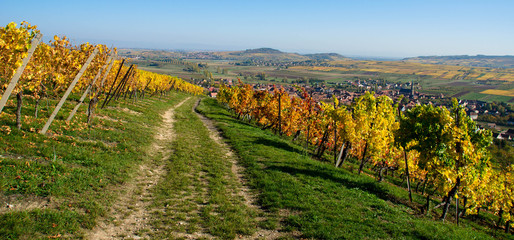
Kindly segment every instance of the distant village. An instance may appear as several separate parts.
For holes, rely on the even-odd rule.
[[[297,86],[304,88],[316,102],[331,102],[334,96],[339,100],[340,104],[346,105],[350,105],[354,99],[359,97],[367,91],[374,91],[377,96],[384,95],[397,100],[400,96],[404,97],[400,105],[402,112],[420,104],[430,104],[436,106],[442,106],[450,107],[451,102],[450,98],[446,97],[442,94],[435,95],[431,95],[415,91],[415,85],[411,82],[403,84],[394,84],[388,83],[385,87],[369,84],[365,81],[357,80],[349,83],[358,88],[363,90],[357,92],[338,89],[332,86],[321,85],[313,86],[308,84],[290,85],[283,85],[277,86],[273,84],[251,84],[254,90],[267,90],[271,92],[277,87],[283,87],[289,95],[301,98],[302,93]],[[473,100],[459,100],[459,102],[466,110],[471,119],[477,121],[480,115],[487,115],[496,116],[502,114],[497,111],[492,111],[486,107],[488,103],[483,101]],[[509,128],[504,126],[502,127],[494,123],[487,123],[481,127],[493,130],[493,137],[496,139],[514,141],[514,118],[512,117],[507,120],[507,126],[512,126]],[[215,81],[215,86],[222,84],[229,86],[235,85],[231,79],[224,79]],[[209,96],[216,98],[218,87],[208,87]],[[514,113],[509,111],[507,114]]]

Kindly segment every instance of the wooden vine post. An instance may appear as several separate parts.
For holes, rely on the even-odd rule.
[[[337,121],[334,117],[334,144],[333,148],[334,160],[334,164],[337,164]],[[336,105],[336,101],[334,101],[334,112],[336,111],[338,106]]]
[[[411,203],[412,201],[412,192],[410,184],[410,174],[408,162],[407,151],[404,146],[404,153],[405,165],[405,170],[407,185],[408,190],[409,194],[409,199]]]
[[[17,99],[17,103],[16,118],[16,127],[19,129],[21,129],[21,117],[22,99],[22,93],[21,91],[16,95]]]
[[[110,99],[108,95],[102,106],[102,108],[106,106],[111,100],[117,96],[118,92],[119,91],[121,86],[126,80],[131,71],[132,71],[134,64],[132,64],[127,71],[121,81],[118,85],[115,90],[110,97]]]
[[[87,123],[90,127],[91,120],[96,106],[98,102],[98,98],[99,96],[102,92],[101,91],[103,88],[105,81],[106,80],[115,61],[116,56],[115,55],[113,51],[107,61],[108,64],[110,62],[109,66],[105,72],[102,79],[100,83],[100,85],[92,95],[93,96],[90,101],[88,106],[87,115]]]
[[[91,83],[90,83],[85,91],[81,97],[78,103],[71,112],[66,121],[70,121],[71,120],[87,96],[87,95],[100,76],[102,72],[107,66],[109,59],[107,61],[101,69],[100,69],[95,77]]]
[[[459,206],[459,202],[458,193],[458,189],[456,192],[455,202],[456,200],[456,224],[459,225],[459,210],[458,212]]]
[[[281,110],[282,112],[281,104],[281,100],[282,94],[280,93],[278,93],[278,122],[279,120],[278,126],[279,130],[277,131],[279,131],[279,135],[282,136],[282,123]]]
[[[309,109],[309,115],[307,127],[306,141],[306,145],[305,150],[306,148],[306,153],[308,153],[309,147],[309,141],[310,127],[312,115],[312,108],[310,100],[311,100],[311,97],[309,97],[309,103],[308,101],[309,107],[308,105]]]
[[[341,163],[343,153],[346,143],[347,142],[343,142],[343,143],[340,149],[337,159],[335,163],[335,167],[338,168]]]
[[[39,34],[34,37],[34,38],[31,43],[31,47],[28,51],[28,53],[26,57],[22,60],[22,65],[17,69],[10,82],[1,99],[0,100],[0,113],[1,113],[17,83],[19,79],[24,71],[34,52],[41,40],[43,34]]]
[[[114,85],[115,85],[121,70],[125,61],[125,59],[123,59],[118,70],[112,85],[111,86],[111,87],[108,93],[107,94],[103,104],[101,108],[104,108],[107,102],[107,101],[109,98],[114,87]]]
[[[113,56],[111,55],[107,61],[108,62],[110,62],[110,64],[106,71],[107,72],[105,72],[100,84],[100,89],[104,87],[103,86],[108,75],[115,61],[115,56]]]
[[[86,62],[82,67],[79,72],[74,79],[63,96],[46,123],[40,133],[45,135],[47,131],[60,109],[75,86],[90,64],[91,62],[98,52],[98,48],[95,48],[93,52],[89,57]]]
[[[144,99],[145,99],[145,96],[146,90],[149,85],[152,81],[154,79],[150,79],[145,86],[142,91],[141,98]]]
[[[135,70],[134,70],[127,81],[126,88],[124,88],[124,100],[125,100],[127,96],[130,91],[130,87],[134,81],[135,76],[136,72]]]
[[[120,87],[120,88],[115,96],[115,100],[116,102],[119,98],[125,91],[126,85],[127,87],[130,81],[131,81],[132,77],[135,72],[135,70],[133,67],[132,69],[128,74],[128,75],[124,81],[122,83]],[[132,67],[135,65],[133,64],[130,66]]]
[[[409,169],[407,151],[406,146],[404,146],[402,145],[404,155],[405,163],[405,172],[409,197],[410,202],[412,202],[412,191],[410,181],[410,173]],[[397,110],[398,114],[398,118],[400,119],[402,118],[400,105],[398,105],[398,109]],[[427,214],[428,216],[429,209],[427,206]],[[427,202],[429,203],[429,196]],[[403,185],[403,182],[402,183]]]

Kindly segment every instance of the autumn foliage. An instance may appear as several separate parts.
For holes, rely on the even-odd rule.
[[[234,111],[238,118],[255,122],[265,129],[269,128],[278,133],[303,139],[306,144],[314,147],[314,155],[321,157],[326,150],[334,151],[334,163],[336,167],[343,164],[347,156],[352,157],[360,164],[359,173],[366,164],[376,170],[378,179],[382,180],[384,170],[398,171],[421,183],[431,190],[426,193],[428,198],[433,195],[440,195],[443,199],[443,213],[442,220],[446,217],[447,209],[453,198],[464,199],[461,203],[469,213],[476,212],[478,208],[486,208],[500,215],[507,222],[512,220],[513,199],[513,186],[512,165],[505,169],[495,168],[491,163],[487,147],[493,142],[490,131],[481,129],[467,116],[463,108],[455,100],[452,108],[436,107],[429,105],[419,105],[402,113],[392,99],[367,92],[348,106],[341,106],[335,97],[333,103],[316,102],[302,89],[301,97],[291,96],[280,87],[276,87],[272,90],[254,90],[251,85],[240,84],[236,86],[222,86],[217,96],[218,100]]]
[[[68,121],[72,119],[73,115],[88,95],[89,97],[89,104],[87,112],[89,122],[96,106],[103,101],[102,108],[112,100],[116,101],[120,96],[129,97],[135,100],[139,97],[145,97],[146,94],[163,96],[172,90],[181,91],[196,95],[203,93],[203,88],[187,82],[179,78],[140,70],[128,60],[117,60],[117,48],[111,49],[102,44],[94,45],[87,43],[72,45],[68,38],[55,36],[47,43],[42,42],[38,44],[41,34],[37,27],[23,21],[20,26],[13,22],[0,29],[0,90],[4,90],[2,97],[7,98],[12,95],[16,95],[17,104],[16,117],[16,125],[19,130],[22,124],[21,109],[23,105],[23,97],[30,97],[36,101],[34,117],[38,118],[38,106],[42,99],[61,99],[60,104],[66,100],[70,91],[82,95],[81,99],[74,110],[69,114]],[[40,133],[45,133],[47,129],[60,109],[59,104]],[[18,69],[25,58],[30,56],[26,67]],[[36,44],[33,54],[29,56],[29,50],[32,44]],[[14,77],[18,70],[21,75],[17,82]],[[0,114],[6,102],[2,101],[0,108]],[[15,86],[13,89],[7,86]]]
[[[105,93],[114,83],[121,61],[112,59],[116,56],[116,48],[110,49],[104,45],[92,45],[88,42],[76,46],[71,44],[67,37],[54,36],[50,42],[39,44],[16,86],[15,92],[21,92],[32,95],[36,98],[43,96],[57,97],[62,95],[95,48],[99,50],[97,54],[76,86],[72,91],[77,92],[83,92],[99,72],[105,76],[105,81],[96,81],[93,88]],[[35,27],[23,21],[19,27],[14,23],[10,23],[5,27],[0,28],[0,63],[0,88],[5,89],[10,80],[26,55],[32,40],[40,31]],[[195,94],[203,94],[203,89],[178,78],[166,75],[153,73],[141,70],[137,70],[127,88],[131,90],[145,90],[151,92],[170,90],[174,89]],[[129,66],[123,66],[121,70],[122,74],[127,72]],[[108,64],[112,65],[111,71],[105,72]]]

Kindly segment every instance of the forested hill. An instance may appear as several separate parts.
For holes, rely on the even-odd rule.
[[[351,59],[336,53],[316,53],[314,54],[305,54],[303,55],[310,58],[313,60],[321,60],[334,61],[347,60],[351,60]]]
[[[279,50],[271,48],[260,48],[256,49],[248,49],[242,52],[244,54],[259,53],[276,54],[280,54],[284,53]]]
[[[240,51],[170,51],[158,50],[136,49],[120,49],[120,55],[122,56],[140,59],[159,60],[172,58],[181,59],[192,59],[215,60],[249,61],[282,62],[294,62],[314,60],[319,61],[333,61],[348,60],[350,59],[336,53],[324,53],[306,54],[290,53],[271,48],[259,48],[255,49],[248,49]]]
[[[479,55],[474,56],[464,55],[456,55],[454,56],[421,56],[412,58],[408,58],[404,59],[405,61],[423,63],[432,64],[453,65],[462,66],[483,67],[506,68],[514,68],[514,56],[509,55],[503,56]]]
[[[223,59],[229,60],[250,61],[272,61],[276,62],[291,61],[303,61],[310,60],[310,58],[301,55],[296,53],[291,53],[283,52],[279,50],[270,48],[258,48],[256,49],[249,49],[242,51],[215,52],[212,53],[219,56]]]

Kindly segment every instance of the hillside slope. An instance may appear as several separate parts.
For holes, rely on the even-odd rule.
[[[241,162],[246,168],[250,186],[259,192],[259,202],[267,209],[276,216],[277,222],[285,224],[288,231],[300,231],[303,238],[326,239],[439,239],[492,239],[492,231],[471,222],[461,223],[460,227],[452,223],[442,223],[420,213],[418,207],[425,200],[422,196],[414,194],[415,203],[408,203],[407,191],[386,182],[380,183],[366,175],[357,175],[346,169],[336,169],[332,165],[314,160],[305,154],[303,148],[268,131],[264,131],[245,122],[235,120],[227,110],[222,107],[213,99],[204,99],[198,109],[208,117],[214,119],[226,138],[239,156]],[[512,235],[502,235],[498,233],[497,237],[512,239]],[[434,213],[433,218],[439,213]]]

